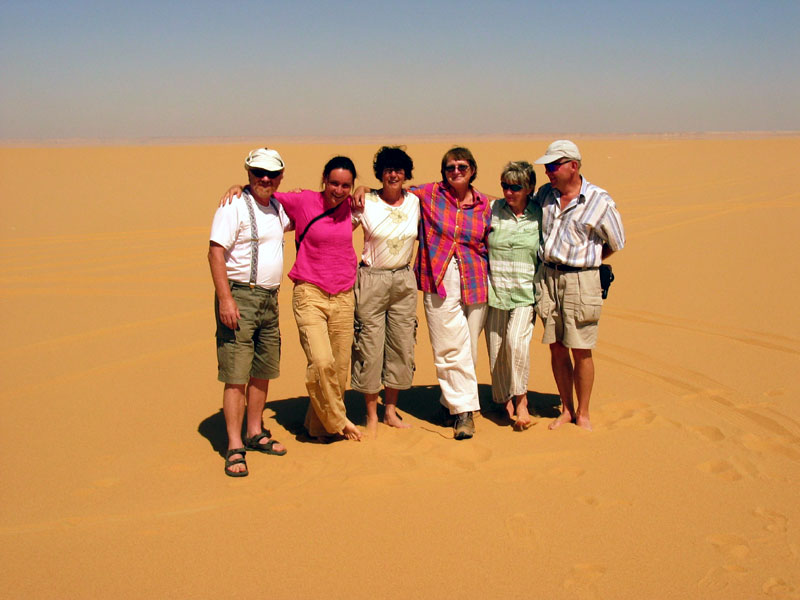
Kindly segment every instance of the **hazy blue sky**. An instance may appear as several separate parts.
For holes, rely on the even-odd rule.
[[[256,1],[135,2],[0,0],[0,139],[215,137],[477,134],[800,130],[800,0],[656,2],[642,1],[420,1],[390,2]]]

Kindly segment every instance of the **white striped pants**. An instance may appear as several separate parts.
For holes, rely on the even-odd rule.
[[[505,403],[513,396],[527,394],[530,362],[529,350],[535,315],[533,306],[523,306],[507,310],[489,307],[485,330],[492,381],[492,395],[494,403]]]

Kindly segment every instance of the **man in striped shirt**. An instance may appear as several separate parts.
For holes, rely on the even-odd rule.
[[[577,146],[569,140],[557,140],[550,145],[545,154],[534,163],[544,165],[550,183],[542,186],[536,195],[543,212],[542,228],[544,244],[539,248],[541,263],[534,283],[537,299],[536,310],[545,325],[542,342],[550,344],[552,369],[562,403],[561,414],[549,427],[554,429],[566,423],[574,423],[587,430],[592,430],[589,414],[589,404],[594,378],[592,348],[596,345],[598,323],[602,306],[602,292],[599,273],[600,263],[614,252],[623,248],[625,241],[621,219],[614,202],[606,191],[590,183],[580,175],[581,155]],[[577,398],[577,410],[573,400],[573,387]]]

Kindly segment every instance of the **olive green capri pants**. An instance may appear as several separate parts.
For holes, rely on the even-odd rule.
[[[231,329],[221,322],[219,316],[219,304],[215,297],[216,335],[218,366],[218,380],[228,384],[247,384],[251,377],[259,379],[274,379],[279,376],[280,350],[281,342],[279,326],[278,289],[271,290],[258,287],[251,288],[246,284],[229,281],[231,293],[237,305],[240,315],[237,329]]]
[[[402,390],[411,388],[414,369],[414,349],[417,325],[416,310],[418,292],[414,275],[408,266],[393,270],[374,269],[363,265],[359,268],[355,290],[355,328],[352,358],[351,387],[360,392],[370,394],[378,393],[382,386]]]

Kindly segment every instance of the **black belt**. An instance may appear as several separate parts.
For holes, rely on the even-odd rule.
[[[229,280],[229,284],[233,287],[246,289],[250,289],[270,294],[277,294],[280,288],[272,288],[272,289],[246,283],[236,282],[238,281]]]
[[[596,269],[599,267],[578,267],[566,265],[558,263],[553,263],[545,262],[544,266],[551,269],[562,272],[577,272]]]

